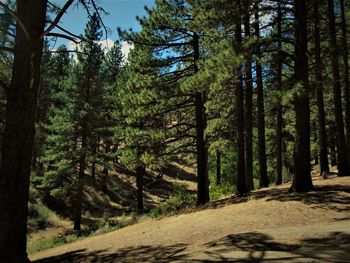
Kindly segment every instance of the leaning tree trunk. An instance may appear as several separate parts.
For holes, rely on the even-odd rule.
[[[25,27],[25,32],[21,26],[17,25],[16,32],[11,84],[7,92],[6,123],[3,136],[0,172],[0,254],[1,262],[14,263],[21,263],[26,262],[26,250],[27,208],[29,189],[29,182],[34,136],[34,126],[38,89],[40,78],[40,68],[43,45],[43,39],[41,36],[44,30],[47,0],[17,0],[17,16],[21,20]]]
[[[240,195],[246,194],[248,192],[248,188],[246,183],[245,168],[245,154],[244,131],[244,95],[242,75],[242,66],[240,62],[236,68],[235,72],[237,84],[235,88],[236,94],[236,109],[237,119],[236,117],[237,125],[237,153],[238,157],[237,170],[237,182],[236,180],[237,193]],[[241,54],[242,37],[241,20],[240,10],[241,12],[240,4],[240,0],[238,0],[238,8],[236,16],[235,43],[235,48],[236,54]]]
[[[316,68],[315,66],[316,76],[316,86],[317,84],[316,91],[317,96],[318,118],[318,125],[319,147],[320,169],[320,176],[325,172],[329,172],[328,160],[327,139],[326,126],[324,106],[323,85],[323,77],[322,72],[323,64],[321,58],[320,36],[319,27],[319,0],[314,0],[314,40],[315,58]]]
[[[295,0],[295,51],[294,49],[295,59],[294,71],[296,84],[300,86],[300,88],[294,98],[294,106],[296,118],[296,124],[295,159],[294,157],[295,171],[291,191],[302,192],[306,192],[313,189],[310,167],[310,113],[309,96],[308,69],[307,46],[308,39],[307,38],[307,27],[305,26],[307,23],[306,0]]]
[[[283,141],[282,143],[283,120],[282,110],[282,106],[279,101],[276,110],[277,123],[276,130],[276,155],[277,161],[276,165],[277,171],[276,177],[275,184],[278,185],[282,184],[282,164],[283,162],[282,157]],[[278,37],[277,46],[278,51],[277,58],[277,89],[281,94],[282,92],[282,36],[282,9],[281,4],[282,3],[278,2],[277,19],[277,39]]]
[[[341,12],[341,16],[342,38],[343,53],[344,75],[344,84],[345,106],[345,119],[346,129],[347,153],[349,159],[350,157],[350,90],[349,69],[349,54],[347,40],[347,26],[346,22],[345,11],[344,0],[340,0]],[[348,160],[348,165],[350,162],[350,160]]]
[[[259,187],[269,187],[269,182],[267,174],[267,163],[266,152],[265,135],[265,131],[264,98],[263,82],[262,71],[262,67],[260,61],[261,57],[260,42],[260,31],[259,18],[258,7],[257,5],[255,15],[255,33],[257,40],[256,52],[257,56],[256,67],[256,84],[257,88],[258,120],[258,141],[259,175]]]
[[[252,65],[252,54],[248,49],[248,53],[246,57],[245,66],[245,110],[246,108],[245,117],[245,167],[247,186],[249,190],[254,190],[253,171],[253,143],[252,139],[253,135],[253,88]],[[246,14],[244,20],[245,35],[249,42],[250,32],[250,24],[249,5],[249,1],[247,1],[246,10]]]
[[[197,165],[197,205],[206,204],[209,200],[209,183],[207,167],[207,149],[204,136],[205,126],[205,110],[204,106],[205,100],[205,96],[204,92],[197,92],[195,95],[195,105],[196,131],[196,143]],[[198,35],[194,33],[193,40],[194,53],[195,69],[195,74],[198,70],[196,63],[199,58],[199,42]]]
[[[344,176],[349,175],[348,166],[348,160],[347,149],[344,131],[344,126],[342,112],[341,88],[340,81],[339,63],[338,59],[339,55],[337,46],[336,33],[335,23],[334,6],[333,0],[328,0],[328,8],[327,12],[329,21],[329,34],[330,32],[329,42],[331,53],[332,70],[333,78],[333,94],[335,114],[336,130],[337,161],[338,163],[338,176]]]

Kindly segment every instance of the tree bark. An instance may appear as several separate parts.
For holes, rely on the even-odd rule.
[[[340,0],[341,13],[341,17],[342,39],[343,53],[344,75],[344,81],[345,113],[346,135],[347,148],[348,166],[350,162],[350,91],[349,70],[349,54],[347,40],[347,26],[346,22],[345,11],[344,0]]]
[[[283,142],[282,141],[283,121],[282,106],[279,101],[276,110],[277,123],[276,130],[276,154],[277,160],[276,165],[277,171],[276,177],[275,184],[278,185],[282,184],[282,166],[283,162],[282,157]],[[280,92],[280,96],[282,96],[282,58],[282,40],[281,42],[282,36],[282,10],[281,3],[279,0],[278,4],[277,15],[277,47],[278,51],[277,58],[277,90]]]
[[[253,171],[253,143],[252,139],[253,133],[253,88],[252,65],[252,55],[249,49],[245,61],[245,121],[245,168],[246,178],[248,190],[254,190]],[[250,1],[246,1],[245,9],[246,13],[244,19],[244,23],[245,35],[249,42],[250,34],[250,17],[249,13]]]
[[[347,149],[344,131],[343,114],[342,110],[341,91],[340,79],[339,64],[339,56],[336,37],[335,17],[334,12],[334,5],[333,0],[328,0],[328,6],[327,10],[329,27],[329,32],[330,36],[329,38],[329,42],[331,53],[332,70],[333,80],[333,94],[335,114],[336,130],[337,159],[338,165],[338,176],[345,176],[349,175],[348,166],[348,158]]]
[[[264,111],[265,113],[264,104],[264,93],[263,86],[262,67],[259,60],[261,59],[260,40],[260,28],[259,21],[258,4],[255,12],[255,33],[257,40],[256,52],[257,56],[256,67],[256,82],[258,106],[258,141],[259,175],[259,187],[269,187],[269,182],[267,174],[267,166],[265,136],[265,118]]]
[[[96,177],[96,158],[98,145],[97,141],[95,142],[93,142],[92,147],[92,155],[91,172],[91,176],[94,180]],[[94,138],[93,140],[95,140]]]
[[[40,68],[43,45],[43,39],[40,37],[44,30],[47,2],[46,0],[17,0],[17,15],[24,24],[29,37],[28,39],[25,32],[20,26],[16,26],[16,32],[11,84],[7,92],[6,123],[3,135],[0,172],[0,257],[2,262],[13,263],[19,263],[26,262],[27,258],[26,251],[27,209],[29,190],[29,182],[34,136],[34,126],[37,101],[38,89],[40,78]]]
[[[82,132],[81,136],[82,138],[81,153],[79,163],[79,170],[77,179],[76,183],[75,194],[74,215],[74,230],[81,230],[81,218],[82,208],[83,184],[85,173],[86,165],[87,143],[87,125],[86,116],[83,121],[82,128]]]
[[[238,157],[237,170],[237,181],[236,179],[237,194],[242,195],[247,193],[248,189],[246,181],[245,170],[245,160],[244,123],[244,95],[242,75],[242,64],[239,62],[234,73],[235,74],[237,83],[235,88],[236,94],[236,109],[237,119],[236,117],[237,125],[237,153]],[[236,54],[241,54],[242,39],[241,18],[241,4],[240,0],[237,0],[237,5],[238,7],[236,16],[235,33],[235,50]]]
[[[317,106],[318,108],[318,125],[319,147],[320,171],[320,176],[325,172],[329,172],[328,160],[327,139],[326,126],[324,105],[323,86],[323,77],[322,72],[323,64],[321,58],[320,36],[319,27],[319,0],[314,0],[314,39],[315,59],[316,67],[315,65],[316,81]]]
[[[216,154],[216,184],[217,186],[221,185],[221,153],[218,151]]]
[[[329,143],[330,145],[330,152],[331,162],[331,166],[333,166],[337,165],[337,161],[336,146],[336,140],[334,135],[333,135],[329,137],[330,141]]]
[[[143,195],[143,191],[144,179],[145,169],[144,165],[138,165],[136,169],[136,176],[137,194],[137,207],[139,212],[142,213],[143,213],[144,209]]]
[[[104,161],[103,172],[102,170],[103,177],[102,182],[103,180],[103,186],[102,186],[104,190],[107,190],[107,179],[109,172],[108,165],[109,159],[108,155],[110,151],[110,142],[108,137],[106,137],[104,141],[105,151],[106,157],[105,155]]]
[[[294,106],[296,118],[296,123],[295,127],[296,131],[295,152],[294,162],[295,170],[291,191],[300,192],[306,192],[313,189],[310,167],[310,112],[309,97],[308,68],[307,45],[308,40],[306,23],[307,25],[307,5],[305,0],[295,0],[295,51],[294,49],[295,57],[295,61],[294,70],[296,85],[299,86],[298,90],[294,98]]]
[[[197,164],[197,205],[206,204],[209,200],[209,183],[207,167],[207,149],[204,136],[205,126],[205,110],[204,106],[205,100],[205,96],[204,92],[198,92],[195,94],[195,98],[196,136],[196,142]],[[196,63],[199,58],[199,42],[198,35],[195,33],[193,37],[194,56],[195,66],[195,74],[198,70]]]

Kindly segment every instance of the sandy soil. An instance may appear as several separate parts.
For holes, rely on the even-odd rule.
[[[277,187],[255,191],[247,197],[232,197],[217,201],[196,212],[154,220],[150,220],[112,232],[93,237],[30,255],[31,260],[35,262],[182,262],[222,261],[243,262],[350,262],[350,177],[321,179],[317,177],[314,179],[315,191],[305,194],[288,193],[288,184]]]

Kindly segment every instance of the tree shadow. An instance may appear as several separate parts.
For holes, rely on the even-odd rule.
[[[239,196],[235,195],[231,197],[216,201],[211,204],[210,207],[217,208],[232,204],[242,203],[251,200],[266,199],[267,202],[272,201],[286,202],[291,201],[297,201],[307,205],[311,205],[316,208],[320,208],[328,210],[332,210],[338,212],[346,212],[350,211],[350,186],[346,185],[334,184],[336,185],[329,185],[315,186],[315,189],[313,191],[305,193],[290,193],[286,187],[276,188],[270,188],[254,191],[245,196]]]
[[[197,178],[195,174],[193,173],[186,172],[185,170],[171,163],[170,163],[163,169],[163,173],[172,178],[175,179],[186,181],[190,181],[195,183],[197,182]]]
[[[148,246],[128,247],[120,249],[115,252],[108,252],[105,250],[91,251],[87,251],[84,249],[77,250],[59,255],[37,260],[33,261],[33,263],[91,263],[95,263],[130,262],[161,262],[165,263],[174,261],[175,260],[180,260],[180,257],[176,255],[186,249],[186,245],[182,244],[175,244],[177,245],[165,246]]]
[[[254,232],[226,236],[220,240],[206,244],[206,248],[203,256],[211,260],[202,262],[213,262],[217,261],[226,262],[290,262],[299,262],[306,259],[311,260],[306,262],[348,262],[350,255],[350,233],[334,232],[330,233],[326,238],[304,239],[296,244],[286,244],[275,241],[271,236],[262,233]]]
[[[333,232],[322,238],[308,239],[304,239],[294,244],[286,244],[276,241],[269,235],[257,232],[250,232],[241,234],[229,235],[221,239],[202,245],[198,251],[192,252],[186,251],[187,244],[178,244],[166,246],[132,246],[113,251],[100,250],[96,251],[87,251],[84,249],[74,251],[63,254],[34,261],[33,263],[68,263],[97,262],[111,263],[114,262],[161,262],[165,263],[172,262],[303,262],[308,259],[308,262],[347,262],[350,257],[350,234],[341,232]]]

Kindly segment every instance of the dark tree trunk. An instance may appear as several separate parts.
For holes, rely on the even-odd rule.
[[[145,169],[144,165],[139,165],[136,169],[136,176],[137,194],[137,207],[139,212],[142,213],[143,213],[144,209],[143,196],[143,191],[144,179]]]
[[[96,176],[96,158],[98,146],[98,142],[96,141],[95,141],[92,146],[92,157],[91,172],[91,176],[94,180]]]
[[[30,40],[27,38],[25,33],[20,26],[16,26],[16,34],[14,52],[14,60],[12,70],[12,77],[10,87],[7,92],[6,122],[2,140],[2,147],[0,173],[0,254],[1,262],[14,263],[25,263],[27,258],[26,251],[27,209],[29,189],[29,182],[34,136],[34,126],[37,101],[38,89],[40,78],[40,68],[43,45],[43,39],[40,37],[44,30],[47,0],[17,0],[17,15],[25,25]]]
[[[294,106],[296,118],[296,126],[295,156],[294,160],[295,172],[291,189],[291,191],[302,192],[306,192],[313,189],[310,167],[310,113],[309,96],[308,69],[307,46],[307,22],[307,6],[305,0],[295,0],[295,60],[294,71],[296,84],[301,86],[294,98]]]
[[[323,87],[323,77],[322,72],[323,64],[321,58],[320,36],[319,27],[319,9],[318,0],[314,0],[314,34],[315,62],[317,66],[315,67],[316,79],[316,86],[317,84],[316,90],[317,96],[318,118],[318,125],[319,147],[320,171],[320,176],[325,172],[329,172],[328,160],[327,141],[326,125],[325,116],[324,106]]]
[[[283,123],[282,106],[279,101],[276,110],[277,123],[276,130],[276,156],[277,160],[276,165],[277,171],[275,183],[276,185],[280,185],[282,182],[282,163],[283,165],[282,154],[283,144],[282,139]],[[277,90],[282,94],[282,40],[281,42],[282,36],[282,13],[281,2],[278,2],[277,19],[277,37],[278,41],[277,44],[278,51],[277,58]]]
[[[252,65],[252,54],[248,49],[248,53],[246,57],[245,66],[245,127],[245,168],[246,178],[248,190],[254,190],[253,173],[253,143],[252,139],[253,135],[253,88]],[[245,6],[246,10],[246,14],[244,18],[245,35],[249,42],[250,32],[250,21],[249,8],[250,4],[247,0]]]
[[[259,60],[261,59],[260,42],[260,30],[259,19],[258,6],[257,4],[255,15],[255,33],[257,40],[256,52],[258,59],[256,62],[256,86],[257,90],[258,118],[258,145],[259,167],[259,187],[269,187],[269,182],[267,174],[266,148],[265,139],[265,132],[264,97],[263,82],[262,71],[262,67]]]
[[[107,189],[107,180],[109,172],[108,166],[107,162],[109,161],[108,155],[110,151],[110,143],[108,138],[106,138],[105,141],[105,152],[106,156],[105,157],[103,169],[102,174],[103,174],[102,185],[103,190],[106,191]]]
[[[245,168],[245,161],[244,122],[244,95],[242,75],[242,66],[240,62],[236,69],[235,73],[237,84],[235,89],[236,93],[236,102],[237,140],[237,153],[238,157],[237,170],[237,179],[236,184],[237,190],[237,194],[242,195],[248,193],[248,188],[246,183]],[[240,0],[237,1],[238,8],[236,16],[235,43],[235,48],[236,54],[241,54],[242,37],[241,20],[241,13]]]
[[[336,128],[336,137],[338,169],[338,176],[345,176],[349,175],[348,166],[348,162],[347,149],[344,131],[344,126],[342,112],[341,89],[340,81],[339,62],[338,60],[339,56],[337,45],[336,34],[335,20],[334,9],[334,5],[333,0],[328,0],[328,10],[327,10],[329,22],[329,34],[330,32],[329,42],[331,53],[332,68],[333,80],[333,94],[335,114]]]
[[[216,185],[221,185],[221,153],[218,151],[216,154]]]
[[[75,194],[74,215],[74,230],[81,230],[81,221],[83,190],[83,184],[85,173],[86,163],[87,141],[87,125],[86,118],[84,118],[82,126],[82,131],[81,136],[82,138],[81,153],[79,161],[79,170],[75,188]]]
[[[197,164],[197,205],[206,204],[209,200],[209,182],[207,168],[207,149],[204,136],[205,126],[205,110],[204,106],[205,100],[205,96],[204,92],[198,92],[195,94],[196,128],[196,142]],[[198,35],[194,33],[193,40],[194,53],[195,67],[195,72],[199,71],[196,64],[199,58],[199,44]]]
[[[345,118],[346,130],[347,152],[348,158],[350,158],[350,91],[349,70],[349,54],[347,40],[347,26],[346,22],[345,11],[344,0],[340,0],[341,12],[341,16],[342,38],[343,53],[344,73],[344,84],[345,106]],[[348,159],[348,166],[350,162],[350,159]]]
[[[330,143],[329,141],[330,147],[330,152],[331,162],[331,166],[333,166],[337,165],[337,161],[336,146],[336,140],[333,134],[329,139],[330,139]]]

